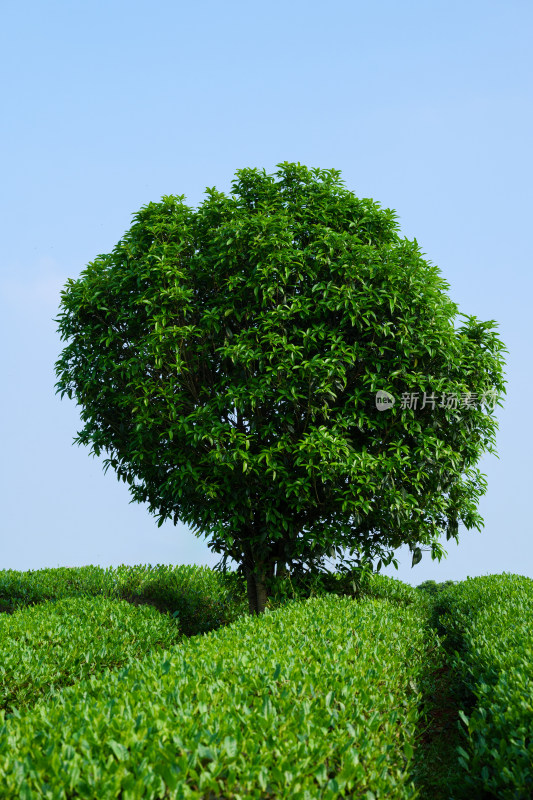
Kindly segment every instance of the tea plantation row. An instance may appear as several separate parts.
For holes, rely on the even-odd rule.
[[[281,798],[435,798],[422,779],[430,672],[445,661],[452,666],[465,698],[455,720],[461,747],[452,755],[467,797],[526,798],[532,795],[531,622],[533,580],[509,575],[473,579],[448,587],[426,585],[418,589],[376,574],[352,597],[340,579],[319,595],[275,602],[260,619],[247,616],[243,583],[235,575],[222,576],[204,567],[149,567],[58,569],[24,573],[0,571],[0,704],[0,797],[26,800],[76,798],[147,798],[260,799]]]

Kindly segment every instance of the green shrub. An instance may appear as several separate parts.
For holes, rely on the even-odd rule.
[[[336,800],[341,797],[386,797],[392,800],[414,800],[417,792],[409,777],[420,695],[415,684],[423,668],[427,635],[415,609],[372,598],[355,601],[346,597],[329,596],[287,602],[284,607],[257,617],[246,615],[227,627],[187,640],[163,654],[151,654],[101,678],[91,677],[49,699],[48,703],[9,718],[0,729],[0,784],[5,798],[120,798],[126,800],[245,798],[249,800],[276,798]]]
[[[148,606],[135,607],[125,601],[100,597],[71,597],[15,610],[12,614],[0,616],[0,708],[11,713],[14,707],[29,707],[38,700],[45,699],[60,689],[108,669],[121,667],[133,658],[139,658],[155,649],[165,649],[183,640],[176,621]]]

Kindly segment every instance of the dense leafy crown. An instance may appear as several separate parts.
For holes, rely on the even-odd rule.
[[[212,550],[240,561],[244,552],[296,562],[351,547],[390,563],[393,549],[406,542],[419,561],[421,545],[431,545],[432,556],[441,558],[440,534],[457,537],[459,519],[469,528],[481,526],[475,503],[487,488],[484,478],[473,466],[484,448],[492,452],[497,423],[488,410],[505,393],[500,352],[505,349],[488,324],[467,316],[464,327],[454,328],[457,306],[448,299],[438,269],[423,259],[417,243],[399,236],[395,213],[344,189],[339,170],[320,170],[283,162],[273,177],[255,169],[238,170],[230,198],[212,188],[196,212],[184,205],[184,196],[167,196],[142,208],[111,254],[99,256],[63,290],[59,332],[69,342],[56,365],[58,391],[78,400],[85,425],[75,441],[109,453],[104,463],[130,484],[133,501],[145,501],[160,520],[181,520],[210,537]],[[397,403],[384,413],[376,409],[375,394],[381,388],[399,399],[403,393],[420,393],[417,409]],[[438,405],[443,395],[461,397],[471,391],[479,402],[457,408]],[[421,407],[423,392],[436,397],[435,407]]]

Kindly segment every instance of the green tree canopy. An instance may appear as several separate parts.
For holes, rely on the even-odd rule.
[[[421,546],[430,546],[433,559],[445,554],[438,540],[443,533],[458,540],[458,523],[479,529],[483,522],[476,509],[487,482],[474,466],[485,449],[492,453],[497,425],[492,412],[504,389],[501,351],[506,351],[490,323],[468,316],[462,328],[453,326],[459,308],[445,295],[449,286],[422,256],[417,242],[400,237],[395,213],[345,189],[338,170],[319,170],[284,161],[273,177],[256,169],[238,169],[230,198],[212,187],[196,211],[184,205],[184,196],[167,196],[142,208],[111,254],[99,255],[62,292],[59,333],[68,342],[56,364],[57,390],[79,402],[84,428],[73,441],[93,447],[129,486],[134,501],[146,502],[159,521],[182,521],[209,538],[212,551],[235,560],[246,577],[251,614],[263,611],[274,574],[298,564],[318,564],[328,553],[357,552],[360,559],[390,563],[395,549],[408,543],[415,562],[421,559]],[[389,392],[397,401],[383,412],[375,405],[378,390]]]

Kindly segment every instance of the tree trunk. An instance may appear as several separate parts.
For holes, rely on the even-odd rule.
[[[252,566],[251,568],[247,562],[245,565],[245,571],[247,586],[247,592],[249,607],[249,613],[252,615],[257,614],[257,595],[255,583],[255,578],[252,571]]]
[[[263,613],[265,609],[268,596],[268,592],[266,582],[268,576],[272,577],[274,569],[274,562],[268,563],[267,565],[255,563],[250,554],[245,558],[245,572],[247,584],[247,593],[249,605],[249,613],[252,615],[258,615]]]
[[[267,592],[267,588],[265,584],[265,580],[264,571],[258,574],[260,575],[256,575],[255,581],[256,585],[257,607],[257,613],[258,615],[264,612],[268,596]]]

